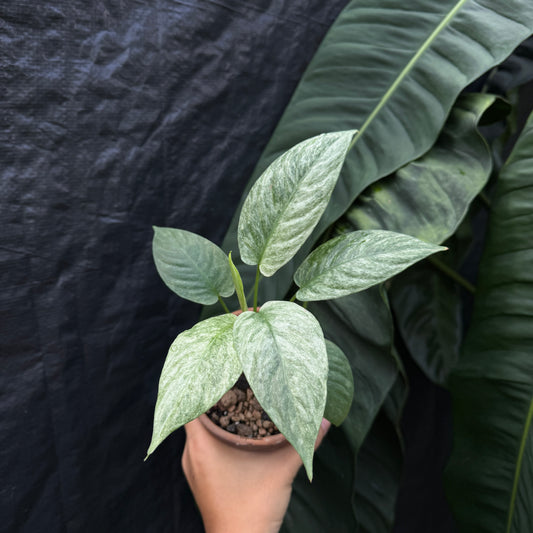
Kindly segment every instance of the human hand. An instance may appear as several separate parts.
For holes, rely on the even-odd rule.
[[[287,445],[267,453],[236,449],[220,441],[207,430],[198,419],[185,425],[187,438],[182,460],[182,467],[201,513],[207,533],[275,533],[279,531],[289,502],[293,480],[302,464],[300,457],[291,445]],[[316,449],[329,429],[331,423],[323,419],[315,446]]]

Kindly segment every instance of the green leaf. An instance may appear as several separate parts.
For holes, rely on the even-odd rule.
[[[463,327],[460,287],[450,279],[438,271],[429,263],[423,263],[414,267],[399,275],[394,281],[389,291],[392,307],[394,311],[398,330],[410,354],[427,377],[435,383],[445,386],[450,372],[458,361]]]
[[[533,148],[533,114],[529,119],[510,157],[501,171],[492,203],[487,241],[481,262],[473,314],[460,363],[450,379],[454,418],[454,439],[453,452],[446,476],[448,497],[461,531],[520,533],[533,529],[533,509],[531,505],[533,490],[533,329]]]
[[[242,311],[246,311],[248,308],[244,292],[243,283],[240,275],[237,269],[233,263],[231,255],[231,251],[228,258],[231,271],[231,274],[241,308]]]
[[[327,400],[324,413],[324,417],[338,427],[344,420],[348,414],[353,399],[354,389],[354,385],[352,372],[350,364],[345,355],[339,347],[329,340],[326,340],[326,346],[328,358]]]
[[[281,533],[323,533],[327,532],[344,533],[352,533],[357,530],[358,523],[353,511],[352,496],[354,480],[355,462],[353,451],[342,429],[332,426],[315,454],[314,463],[315,475],[311,484],[306,476],[304,469],[300,470],[293,483],[291,497],[288,509],[284,517]]]
[[[259,265],[261,273],[266,276],[270,276],[291,259],[315,227],[326,207],[343,165],[347,150],[355,132],[351,130],[320,135],[299,143],[274,161],[262,175],[251,190],[243,205],[238,228],[238,238],[242,261],[250,265]]]
[[[194,302],[209,305],[215,303],[220,296],[227,297],[233,295],[234,289],[231,273],[226,254],[212,242],[196,234],[183,230],[171,228],[154,227],[153,256],[159,274],[167,286],[178,295]]]
[[[381,287],[374,287],[365,291],[331,301],[312,302],[309,308],[320,322],[326,337],[332,339],[342,350],[350,363],[357,392],[354,396],[348,417],[341,427],[347,437],[354,454],[361,446],[374,420],[398,375],[398,362],[393,356],[393,327],[392,318],[385,294]]]
[[[310,479],[312,478],[312,461],[314,446],[326,404],[328,369],[328,360],[323,334],[319,324],[313,315],[298,305],[290,302],[272,301],[263,305],[259,312],[244,312],[238,317],[234,327],[235,335],[234,345],[249,383],[259,402],[279,429],[300,455]]]
[[[488,181],[492,168],[491,151],[478,129],[479,122],[489,112],[499,111],[503,102],[493,95],[481,94],[465,94],[459,98],[435,144],[426,154],[401,168],[392,175],[382,179],[365,190],[346,214],[346,220],[353,228],[362,230],[379,229],[401,232],[428,242],[441,243],[456,231],[475,197],[480,193]]]
[[[506,58],[517,46],[533,32],[533,11],[528,3],[521,0],[485,0],[482,4],[475,0],[422,0],[415,2],[368,0],[364,2],[354,0],[348,4],[329,31],[307,69],[254,172],[255,178],[277,157],[300,140],[322,132],[355,127],[359,129],[329,206],[310,240],[310,246],[328,226],[345,212],[359,194],[372,183],[425,153],[434,143],[458,95],[471,82]]]
[[[440,243],[457,230],[472,202],[487,183],[492,167],[490,150],[478,129],[480,121],[485,122],[487,115],[494,116],[504,110],[499,99],[492,95],[480,94],[465,94],[458,99],[436,143],[426,154],[371,186],[361,194],[341,222],[352,229],[383,229],[402,232],[427,241]],[[395,278],[390,291],[391,301],[402,337],[412,356],[428,377],[436,383],[444,384],[451,369],[457,362],[462,335],[461,302],[459,287],[448,277],[426,262],[417,265]],[[455,269],[461,264],[456,252],[458,242],[456,238],[450,246],[450,251],[438,259]]]
[[[438,251],[446,248],[426,243],[410,236],[382,230],[367,230],[354,232],[334,238],[320,246],[309,255],[295,273],[294,279],[299,288],[296,297],[302,301],[312,301],[336,298],[360,291],[384,281],[407,268],[414,263]]]
[[[315,476],[311,485],[303,475],[298,475],[293,485],[293,493],[282,531],[294,533],[320,533],[327,531],[350,533],[362,525],[367,526],[369,516],[376,520],[373,525],[392,522],[400,462],[398,438],[394,430],[386,429],[379,423],[380,428],[376,434],[376,417],[398,380],[398,364],[391,354],[393,338],[392,318],[383,292],[376,287],[366,291],[332,301],[314,302],[309,307],[319,320],[327,336],[342,348],[350,363],[357,388],[347,419],[339,428],[331,428],[315,457]],[[380,527],[371,533],[381,533],[388,530]],[[359,508],[354,508],[354,498]]]
[[[242,372],[242,367],[233,346],[233,328],[237,317],[231,313],[198,322],[193,328],[178,335],[169,350],[160,378],[158,396],[155,410],[152,440],[146,455],[150,455],[165,438],[178,428],[201,415],[217,402],[235,383]]]

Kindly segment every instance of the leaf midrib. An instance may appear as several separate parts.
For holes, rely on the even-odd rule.
[[[396,78],[392,84],[382,97],[377,105],[362,125],[349,146],[348,151],[350,151],[355,145],[360,136],[364,133],[377,115],[390,99],[398,87],[411,71],[413,67],[441,32],[450,22],[454,18],[457,13],[469,0],[459,0],[455,7],[448,13],[433,31]]]
[[[520,478],[523,457],[525,452],[525,448],[529,433],[533,416],[533,397],[532,397],[523,433],[519,450],[513,482],[513,486],[509,506],[508,520],[507,522],[506,533],[510,533],[512,525],[516,500]]]

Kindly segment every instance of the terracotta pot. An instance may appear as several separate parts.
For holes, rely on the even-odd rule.
[[[221,441],[230,446],[246,450],[261,452],[269,451],[275,449],[285,446],[289,444],[286,438],[280,433],[275,435],[271,435],[258,439],[248,438],[228,432],[213,422],[206,414],[202,414],[198,419],[211,434]]]

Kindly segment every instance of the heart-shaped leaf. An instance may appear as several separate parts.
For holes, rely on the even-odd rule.
[[[230,268],[226,254],[217,246],[207,239],[196,234],[181,229],[154,227],[153,256],[159,274],[167,286],[178,295],[194,302],[209,305],[215,303],[220,296],[227,297],[233,295],[234,289]]]
[[[198,417],[218,401],[235,383],[242,372],[242,367],[233,346],[233,329],[236,319],[235,314],[226,314],[205,320],[179,335],[170,347],[160,378],[158,396],[155,410],[152,440],[147,455],[151,454],[164,439],[179,427]]]
[[[381,230],[369,230],[349,233],[330,240],[319,247],[310,254],[295,273],[294,280],[300,288],[295,296],[302,301],[312,301],[336,298],[357,292],[382,282],[405,269],[414,263],[438,251],[446,250],[444,247],[429,244],[407,235]]]
[[[332,342],[326,339],[326,346],[328,359],[327,399],[324,417],[338,427],[344,420],[348,414],[351,406],[354,392],[354,385],[352,372],[350,364],[342,350]]]
[[[238,228],[238,239],[242,262],[251,265],[259,265],[261,273],[266,276],[270,276],[291,259],[315,227],[326,207],[341,170],[349,146],[355,132],[352,130],[319,135],[299,143],[273,162],[260,177],[251,190],[243,205]]]
[[[328,371],[328,358],[321,326],[311,313],[294,303],[281,301],[271,301],[262,306],[259,312],[245,312],[238,316],[234,328],[234,344],[246,377],[259,402],[279,429],[300,455],[310,479],[312,478],[312,460],[315,442],[323,415],[326,402]]]

